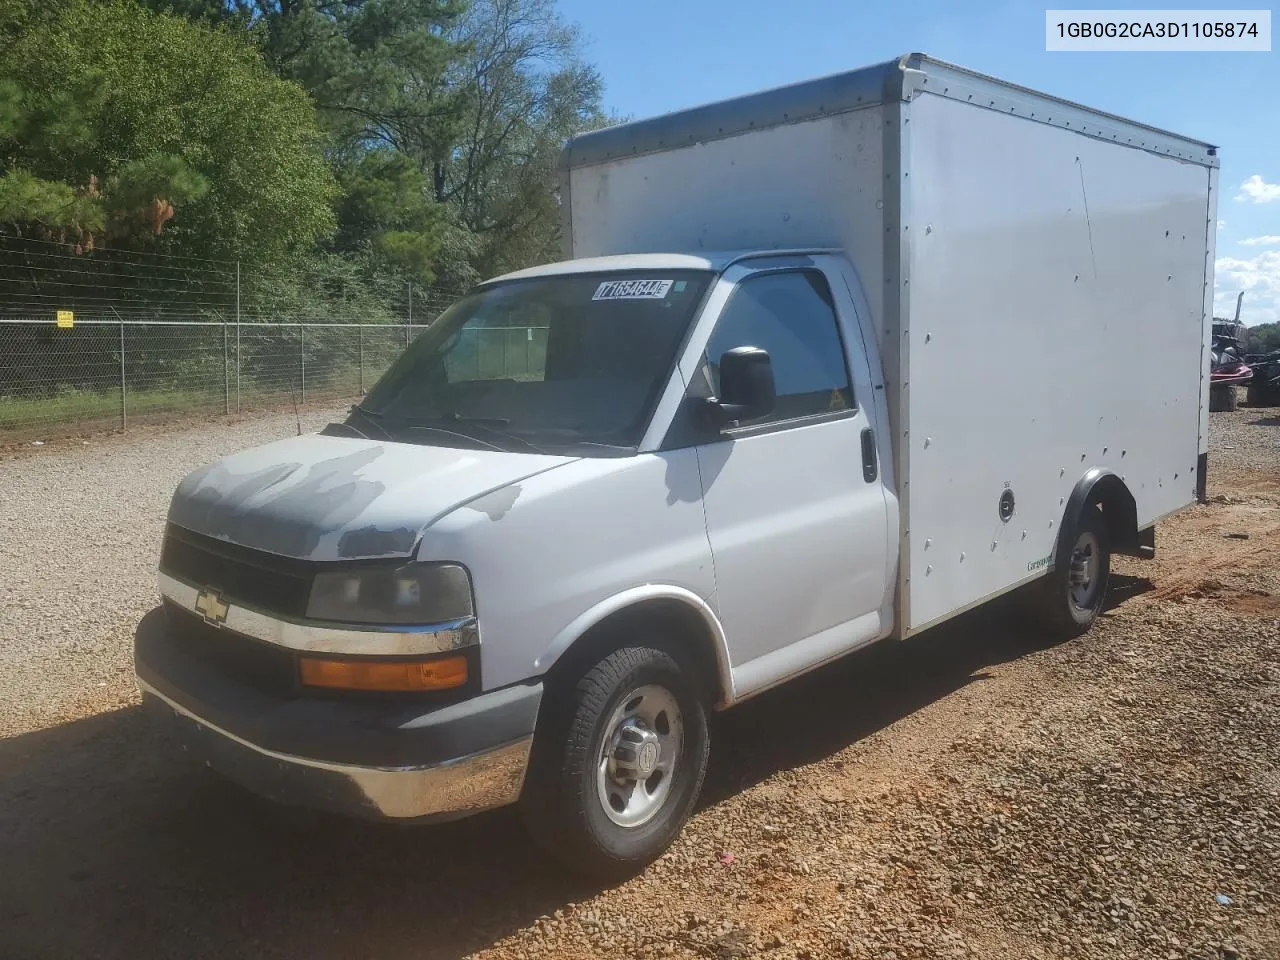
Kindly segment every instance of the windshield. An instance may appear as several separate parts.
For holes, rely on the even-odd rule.
[[[637,447],[690,321],[712,276],[708,271],[669,271],[561,275],[515,281],[477,290],[446,311],[391,365],[346,423],[369,436],[379,433],[393,440],[438,445],[589,454]]]

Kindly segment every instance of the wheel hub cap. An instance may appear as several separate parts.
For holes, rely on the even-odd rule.
[[[639,827],[656,815],[670,795],[675,778],[681,774],[678,767],[683,745],[683,721],[677,699],[668,689],[656,684],[648,684],[636,689],[620,701],[605,725],[596,780],[598,797],[605,814],[620,827]]]
[[[1090,563],[1088,559],[1077,553],[1073,556],[1070,573],[1072,584],[1076,586],[1087,586],[1091,578],[1090,573]]]
[[[1101,552],[1097,538],[1092,533],[1086,532],[1081,534],[1072,552],[1068,574],[1068,584],[1072,603],[1080,609],[1087,609],[1093,601],[1096,587],[1095,568]]]
[[[626,722],[618,734],[618,741],[612,753],[614,779],[623,782],[648,779],[658,767],[661,754],[661,746],[657,735],[654,731],[644,729],[634,722]]]

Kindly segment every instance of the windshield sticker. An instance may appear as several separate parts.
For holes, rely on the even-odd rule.
[[[672,286],[673,280],[618,280],[601,282],[592,298],[593,301],[632,299],[665,299]]]

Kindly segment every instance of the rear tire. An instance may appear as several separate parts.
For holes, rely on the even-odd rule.
[[[1073,535],[1075,540],[1065,569],[1057,568],[1040,581],[1037,606],[1041,617],[1055,638],[1067,639],[1081,635],[1089,630],[1104,608],[1110,569],[1110,547],[1107,526],[1101,510],[1095,506],[1087,506]]]
[[[705,777],[709,750],[705,700],[695,677],[668,653],[643,646],[627,646],[610,653],[579,676],[548,692],[550,708],[540,720],[521,806],[522,819],[534,840],[572,869],[610,882],[636,874],[666,850],[691,814]]]

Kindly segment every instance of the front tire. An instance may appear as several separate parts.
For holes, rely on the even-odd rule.
[[[1039,608],[1047,625],[1056,638],[1067,639],[1083,634],[1090,629],[1105,606],[1110,568],[1110,546],[1107,526],[1102,512],[1097,506],[1089,506],[1084,511],[1073,535],[1075,539],[1065,569],[1056,569],[1041,580]]]
[[[709,748],[705,699],[695,678],[668,653],[643,646],[627,646],[613,652],[586,670],[575,682],[547,692],[553,698],[538,730],[521,806],[522,817],[533,839],[572,869],[612,882],[632,876],[667,850],[691,814],[705,777]]]

